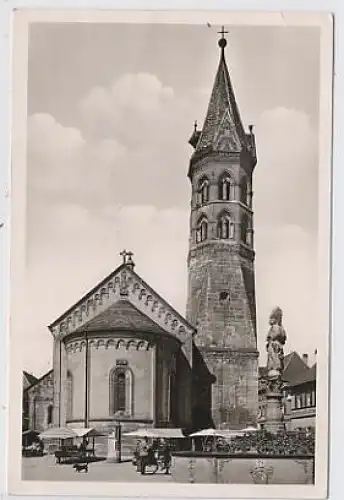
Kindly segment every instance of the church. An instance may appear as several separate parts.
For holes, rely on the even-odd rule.
[[[53,341],[53,369],[27,390],[27,402],[31,429],[43,430],[49,426],[90,427],[109,431],[116,420],[133,429],[141,426],[172,427],[195,429],[255,424],[258,416],[258,363],[254,261],[255,257],[252,200],[253,173],[257,162],[255,141],[252,126],[246,131],[242,123],[225,57],[226,40],[223,29],[219,44],[219,63],[202,130],[196,126],[188,142],[193,149],[188,171],[191,188],[189,249],[187,258],[188,274],[188,296],[185,316],[175,310],[139,274],[139,258],[128,251],[121,252],[119,266],[49,326]]]

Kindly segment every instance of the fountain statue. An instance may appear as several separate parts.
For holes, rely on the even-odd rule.
[[[267,399],[265,427],[272,432],[278,431],[284,428],[283,417],[282,399],[284,360],[284,347],[287,337],[282,322],[283,313],[280,307],[275,307],[272,312],[269,319],[270,328],[266,339],[267,361]]]

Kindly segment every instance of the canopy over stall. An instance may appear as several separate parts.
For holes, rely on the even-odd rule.
[[[149,429],[145,428],[141,428],[134,431],[129,432],[124,434],[124,436],[142,437],[153,438],[176,439],[186,438],[181,429],[171,428],[155,428]]]
[[[51,428],[46,430],[38,436],[42,439],[72,439],[78,437],[77,433],[73,430],[68,428],[60,427],[54,427],[56,428]]]
[[[220,430],[212,429],[214,428],[210,428],[208,429],[204,429],[200,431],[194,433],[189,436],[189,437],[193,438],[194,437],[212,437],[210,436],[217,437],[223,437],[224,435],[224,431]]]
[[[84,437],[88,437],[103,436],[104,434],[100,432],[93,428],[75,428],[71,430],[74,431],[79,438]]]

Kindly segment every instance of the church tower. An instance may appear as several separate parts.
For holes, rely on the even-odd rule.
[[[258,409],[258,364],[254,262],[255,258],[252,201],[252,179],[256,161],[255,140],[251,125],[247,134],[241,120],[225,58],[226,32],[222,29],[222,37],[219,41],[220,59],[206,116],[202,130],[195,129],[189,141],[194,149],[190,162],[188,175],[192,186],[188,266],[188,286],[187,319],[197,328],[196,345],[209,371],[213,375],[211,388],[200,387],[200,380],[195,385],[194,405],[208,405],[211,409],[211,419],[215,425],[228,424],[248,424],[256,421]]]

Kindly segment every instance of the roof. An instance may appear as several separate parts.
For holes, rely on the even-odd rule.
[[[60,322],[64,320],[69,315],[77,308],[82,305],[85,301],[101,289],[105,285],[111,280],[118,275],[119,275],[122,270],[128,272],[140,282],[144,288],[146,288],[149,292],[154,294],[163,304],[166,308],[170,310],[176,317],[185,324],[196,333],[196,328],[192,325],[152,288],[134,271],[132,267],[125,264],[122,264],[109,274],[109,275],[103,279],[88,292],[85,294],[67,310],[63,313],[54,321],[49,325],[49,329],[51,329]]]
[[[297,352],[293,351],[293,352],[286,356],[284,369],[283,376],[283,380],[287,382],[296,381],[303,378],[309,372],[310,368],[302,359]]]
[[[143,331],[147,326],[148,333],[168,335],[182,343],[181,347],[188,361],[192,364],[192,338],[197,329],[183,317],[133,270],[134,265],[132,260],[130,264],[125,262],[117,268],[93,288],[48,327],[55,338],[64,338],[85,331],[108,331],[121,329],[133,331]]]
[[[35,384],[38,380],[39,379],[32,374],[24,370],[23,373],[23,388],[26,389],[31,386]]]
[[[26,391],[30,389],[38,384],[47,377],[51,375],[53,373],[53,369],[50,369],[49,371],[44,374],[39,378],[34,377],[35,379],[35,380],[30,386],[24,387],[22,388]]]
[[[220,59],[204,124],[195,148],[196,152],[210,147],[214,150],[240,152],[243,146],[248,146],[247,137],[244,130],[235,97],[225,57],[224,48],[226,43],[223,38],[219,43],[221,50]],[[225,44],[220,44],[222,40]]]
[[[297,385],[302,383],[306,383],[306,381],[311,381],[316,379],[316,365],[314,365],[310,368],[295,350],[284,357],[284,363],[283,380],[289,385]],[[259,377],[263,378],[267,376],[267,367],[262,365],[259,369]]]
[[[289,380],[288,383],[288,387],[292,387],[312,382],[316,382],[316,377],[317,369],[316,362],[308,371],[297,378]]]
[[[155,334],[166,335],[166,331],[137,309],[127,300],[119,300],[112,305],[107,309],[96,316],[87,323],[75,331],[84,331],[86,325],[86,327],[88,332],[97,331],[108,331],[117,330],[141,332],[147,333],[148,332]]]

